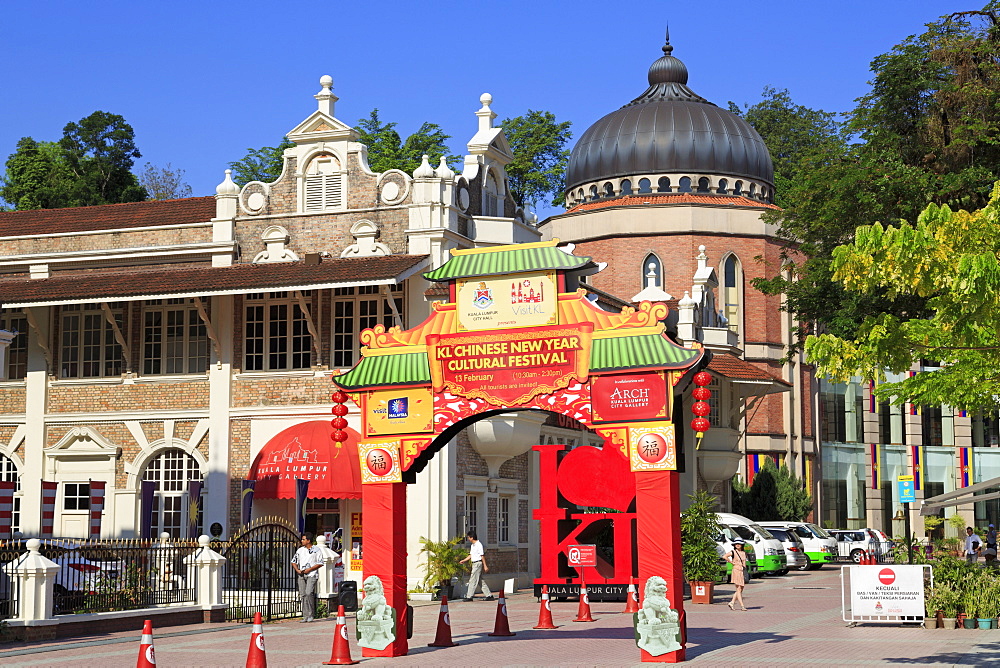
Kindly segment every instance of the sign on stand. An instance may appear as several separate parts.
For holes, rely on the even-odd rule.
[[[593,567],[597,566],[597,560],[596,545],[569,545],[567,552],[568,562],[571,567]]]
[[[887,622],[891,623],[922,622],[925,617],[924,591],[926,579],[928,588],[933,585],[933,573],[930,565],[852,565],[841,568],[843,619],[853,625],[862,622]]]
[[[899,503],[915,503],[916,501],[914,482],[914,475],[899,475],[897,478],[897,483],[899,499]]]

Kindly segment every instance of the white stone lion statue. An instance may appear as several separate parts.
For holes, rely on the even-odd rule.
[[[357,626],[360,646],[378,650],[385,649],[394,639],[394,611],[387,603],[382,582],[377,576],[372,575],[365,579],[362,586],[365,595],[361,607],[357,613]]]
[[[636,630],[639,637],[637,645],[654,657],[668,652],[681,649],[680,637],[679,614],[670,607],[670,601],[666,598],[667,586],[663,577],[653,576],[646,581],[644,599],[642,607],[636,615]]]

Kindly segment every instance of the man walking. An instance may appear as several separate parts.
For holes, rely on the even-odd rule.
[[[296,552],[291,563],[298,574],[297,579],[298,589],[301,601],[303,622],[313,622],[316,604],[316,594],[318,582],[318,571],[323,565],[319,552],[313,545],[313,533],[306,532],[301,537],[301,546]]]
[[[476,589],[481,585],[482,591],[484,595],[484,600],[494,600],[491,591],[486,583],[482,578],[483,572],[488,572],[489,569],[485,560],[483,543],[479,541],[475,531],[469,531],[466,537],[471,542],[470,553],[466,558],[461,560],[459,563],[464,563],[471,560],[472,566],[472,571],[468,585],[467,594],[464,601],[472,601],[474,597]]]
[[[967,527],[967,537],[965,543],[965,553],[967,563],[975,563],[978,559],[981,543],[982,542],[979,536],[975,534],[972,527]]]

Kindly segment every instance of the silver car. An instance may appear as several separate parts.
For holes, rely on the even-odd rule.
[[[786,564],[786,568],[779,573],[784,576],[791,569],[796,569],[808,564],[808,560],[802,540],[791,530],[783,528],[768,527],[768,531],[778,540],[783,544],[785,550]]]

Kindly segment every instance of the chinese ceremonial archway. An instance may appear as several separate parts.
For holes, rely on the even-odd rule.
[[[333,380],[362,410],[362,441],[358,444],[364,517],[365,576],[378,575],[384,584],[386,598],[402,620],[406,608],[405,487],[440,448],[474,420],[513,410],[533,409],[562,414],[589,427],[605,439],[604,449],[591,448],[628,473],[626,496],[635,499],[640,584],[653,574],[666,578],[671,605],[683,616],[676,436],[671,416],[675,393],[704,361],[704,350],[680,347],[665,334],[666,304],[646,302],[614,312],[604,311],[591,302],[578,280],[599,270],[591,258],[572,255],[555,241],[451,251],[453,258],[424,277],[448,285],[448,302],[434,302],[432,314],[419,326],[405,331],[380,325],[361,333],[362,357],[354,368]],[[397,637],[385,650],[362,649],[365,656],[397,656],[407,653],[406,638]],[[642,651],[644,661],[683,661],[683,648],[654,658]],[[543,462],[541,475],[554,478],[541,486],[555,491],[556,468],[547,471]],[[559,489],[573,488],[569,479]]]

